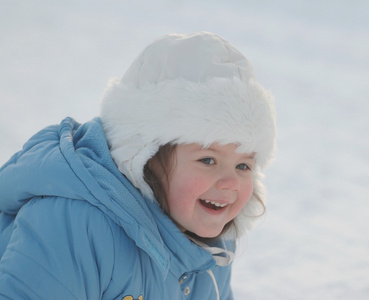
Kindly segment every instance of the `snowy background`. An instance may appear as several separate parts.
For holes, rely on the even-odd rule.
[[[278,150],[275,163],[267,170],[265,183],[268,189],[268,212],[266,218],[242,243],[234,269],[233,286],[236,299],[369,299],[369,58],[369,1],[321,0],[317,1],[283,0],[279,1],[223,0],[188,0],[82,1],[0,0],[0,162],[1,166],[35,132],[47,125],[57,123],[66,116],[71,116],[84,123],[98,114],[100,99],[110,77],[120,77],[140,51],[155,38],[172,32],[189,33],[197,31],[213,31],[233,43],[253,64],[258,81],[275,95],[278,118]]]

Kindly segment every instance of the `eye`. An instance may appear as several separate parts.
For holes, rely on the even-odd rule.
[[[207,165],[211,165],[215,164],[215,160],[212,158],[203,158],[199,160],[201,162]]]
[[[236,167],[236,169],[242,170],[246,170],[250,169],[248,165],[244,163],[240,163],[242,164],[238,164]]]

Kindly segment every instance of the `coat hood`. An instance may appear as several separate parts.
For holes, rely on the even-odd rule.
[[[143,170],[146,163],[158,150],[160,146],[168,143],[179,144],[197,143],[206,147],[213,143],[225,144],[233,143],[238,145],[238,151],[244,153],[255,153],[256,167],[254,175],[254,194],[236,220],[235,232],[241,234],[252,226],[255,216],[259,216],[264,208],[259,199],[263,200],[263,187],[260,181],[261,171],[272,160],[275,147],[275,116],[272,96],[256,82],[251,64],[238,50],[227,41],[213,33],[201,32],[189,35],[177,34],[167,35],[153,42],[138,56],[121,80],[112,78],[103,98],[101,108],[101,118],[112,155],[120,171],[147,197],[156,202],[152,191],[143,178]]]
[[[34,135],[24,146],[22,151],[15,154],[0,170],[0,211],[10,215],[16,215],[23,205],[32,198],[53,196],[82,201],[86,201],[100,210],[109,218],[113,220],[136,244],[140,248],[148,254],[157,265],[165,278],[170,268],[178,277],[185,272],[191,270],[209,269],[216,264],[211,254],[190,242],[161,210],[159,206],[146,198],[120,173],[111,157],[101,123],[98,118],[81,125],[70,118],[66,118],[60,125],[50,126]],[[225,247],[221,240],[218,246]]]

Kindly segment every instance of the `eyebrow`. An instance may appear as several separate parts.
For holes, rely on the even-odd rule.
[[[253,154],[244,154],[243,156],[250,159],[254,159],[255,157],[255,153],[251,153]]]
[[[250,154],[244,153],[238,153],[241,154],[243,158],[252,159],[256,158],[255,157],[255,153],[254,152]],[[219,152],[221,152],[216,149],[210,147],[206,148],[203,148],[201,149],[208,150],[219,153]]]
[[[249,154],[245,154],[247,153],[243,154],[240,155],[242,155],[241,158],[248,159],[255,159],[255,153]]]

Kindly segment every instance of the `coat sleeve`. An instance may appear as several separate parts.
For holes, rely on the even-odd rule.
[[[114,256],[113,238],[110,223],[102,212],[85,201],[51,197],[33,199],[22,208],[16,217],[11,238],[4,254],[0,261],[0,299],[100,299],[109,284],[113,268]]]

